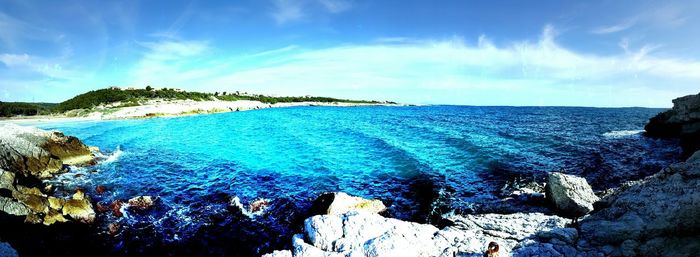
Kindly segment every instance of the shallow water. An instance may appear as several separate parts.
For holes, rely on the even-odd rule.
[[[476,212],[499,200],[495,192],[508,179],[517,176],[543,180],[545,172],[561,170],[585,176],[597,190],[658,171],[663,166],[677,160],[680,151],[674,141],[649,139],[641,135],[644,123],[662,109],[628,108],[496,107],[427,106],[423,107],[357,107],[351,108],[317,107],[280,108],[197,116],[135,120],[38,124],[44,129],[57,129],[80,138],[88,145],[97,146],[105,152],[107,160],[94,167],[76,168],[52,182],[66,195],[76,187],[86,188],[93,199],[107,204],[116,199],[127,199],[139,195],[157,195],[158,203],[154,209],[144,212],[126,211],[126,217],[120,218],[104,215],[100,219],[102,226],[115,221],[123,225],[121,231],[113,240],[115,255],[133,255],[155,253],[172,256],[182,255],[235,256],[250,256],[289,246],[290,237],[313,199],[321,192],[336,191],[382,200],[390,206],[390,214],[401,219],[424,221],[437,209]],[[236,196],[244,206],[258,198],[270,199],[270,206],[263,214],[253,215],[228,204]],[[94,192],[95,185],[104,185],[110,190],[102,196]]]

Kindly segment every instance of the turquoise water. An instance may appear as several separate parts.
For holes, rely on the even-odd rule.
[[[295,107],[183,117],[134,120],[39,124],[42,128],[59,130],[82,139],[86,144],[99,147],[109,157],[95,167],[77,168],[53,181],[61,193],[69,194],[75,187],[86,188],[96,201],[107,204],[116,199],[127,199],[139,195],[158,196],[157,207],[145,212],[126,211],[126,217],[118,218],[105,213],[98,218],[101,226],[114,222],[123,224],[119,234],[112,239],[116,255],[145,255],[157,253],[221,256],[249,256],[267,252],[271,249],[289,247],[290,237],[313,199],[321,192],[336,191],[383,200],[389,207],[390,215],[403,219],[426,222],[433,215],[449,211],[478,212],[497,208],[499,200],[497,192],[506,180],[517,176],[542,180],[546,172],[560,170],[585,176],[598,190],[657,171],[664,165],[677,160],[679,153],[676,142],[645,138],[640,132],[648,119],[662,110],[638,108],[605,109],[593,108],[428,106],[424,107]],[[229,205],[236,196],[244,206],[257,199],[268,199],[271,205],[263,213],[252,214]],[[110,190],[102,196],[94,192],[95,185],[104,185]]]

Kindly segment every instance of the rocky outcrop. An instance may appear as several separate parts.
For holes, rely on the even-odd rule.
[[[700,94],[695,95],[690,95],[674,99],[672,109],[661,113],[650,119],[648,124],[645,127],[646,135],[654,137],[671,138],[680,138],[682,147],[686,156],[687,156],[700,149]]]
[[[597,211],[581,221],[580,230],[582,237],[594,245],[605,246],[614,250],[613,255],[625,255],[629,253],[634,255],[653,256],[695,256],[700,250],[700,195],[700,160],[691,157],[686,163],[673,164],[656,174],[639,181],[626,183],[612,193],[602,199],[603,206]]]
[[[547,199],[552,203],[561,214],[571,217],[580,217],[594,210],[593,204],[600,199],[594,194],[592,189],[585,179],[580,177],[565,174],[557,172],[552,172],[548,174],[547,183],[545,187],[546,195]]]
[[[42,179],[51,177],[55,174],[60,172],[64,164],[74,165],[92,162],[94,159],[88,147],[74,137],[66,136],[59,132],[52,132],[30,127],[24,127],[11,124],[2,124],[0,130],[4,131],[0,135],[0,168],[17,173]]]
[[[95,219],[95,213],[88,197],[81,192],[77,192],[71,199],[64,199],[50,196],[51,187],[36,186],[41,183],[41,179],[49,178],[58,173],[65,172],[64,165],[74,165],[90,163],[94,162],[94,156],[88,147],[75,137],[66,136],[59,132],[52,132],[39,129],[8,124],[2,124],[0,128],[3,132],[0,136],[0,211],[11,215],[26,216],[25,222],[49,225],[59,222],[65,222],[71,219],[89,223]],[[19,184],[19,181],[32,181],[30,186]]]
[[[370,200],[359,197],[349,195],[342,192],[330,192],[321,194],[313,203],[311,209],[311,215],[330,214],[341,214],[352,211],[371,213],[380,213],[386,211],[386,206],[379,200]]]

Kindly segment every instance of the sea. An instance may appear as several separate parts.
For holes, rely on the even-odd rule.
[[[38,128],[59,130],[101,150],[100,162],[95,166],[71,167],[69,172],[49,181],[60,195],[68,196],[81,187],[95,202],[106,206],[115,201],[145,195],[155,197],[155,205],[144,212],[123,207],[123,217],[116,217],[111,212],[101,213],[89,233],[95,233],[105,247],[94,256],[258,256],[276,249],[290,249],[292,235],[299,232],[313,200],[321,193],[342,191],[352,195],[383,201],[388,208],[387,216],[417,222],[438,224],[442,215],[493,212],[501,213],[539,211],[544,204],[504,202],[501,189],[514,180],[544,182],[547,172],[558,171],[585,177],[595,190],[602,190],[655,173],[668,164],[679,161],[680,149],[677,141],[648,138],[642,132],[647,120],[665,109],[632,108],[536,107],[419,106],[377,106],[373,107],[296,107],[165,118],[123,120],[37,123]],[[249,205],[255,201],[267,203],[262,210],[252,210]],[[108,233],[109,224],[117,224],[118,231]],[[108,190],[100,195],[95,190],[99,184]]]

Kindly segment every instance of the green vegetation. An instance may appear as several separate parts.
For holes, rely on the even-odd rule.
[[[189,99],[197,101],[206,100],[210,99],[211,95],[206,93],[180,91],[173,89],[168,89],[156,90],[152,88],[148,89],[136,89],[122,90],[114,88],[107,88],[88,92],[77,96],[73,98],[58,104],[56,110],[62,112],[77,109],[88,109],[103,104],[108,104],[118,102],[124,102],[128,106],[134,106],[138,105],[138,100],[155,99],[175,99],[184,100]]]
[[[328,103],[332,102],[355,103],[362,103],[377,104],[383,102],[375,101],[351,100],[326,97],[315,97],[311,96],[293,97],[276,97],[261,95],[241,95],[237,93],[236,94],[232,94],[217,96],[218,99],[226,101],[249,100],[258,101],[271,104],[279,103],[302,102],[321,102]],[[396,104],[393,102],[385,102],[387,103]]]
[[[366,103],[370,104],[383,103],[376,101],[363,101],[331,98],[329,97],[313,97],[309,96],[301,97],[276,97],[261,95],[255,95],[241,94],[237,91],[234,93],[220,92],[212,93],[189,92],[175,89],[156,89],[148,85],[145,89],[129,89],[123,90],[115,87],[91,91],[81,94],[59,104],[43,103],[0,102],[0,116],[5,117],[10,117],[20,115],[28,116],[39,115],[45,115],[55,113],[62,113],[68,116],[79,116],[89,113],[90,109],[102,105],[120,102],[116,107],[140,106],[142,102],[152,99],[181,100],[193,100],[197,101],[218,99],[225,101],[250,100],[271,104],[279,103],[302,102],[321,102]],[[386,103],[395,104],[394,102],[384,102]]]
[[[56,105],[52,103],[35,103],[13,102],[0,102],[0,117],[9,117],[21,115],[25,116],[42,115],[50,114]]]

